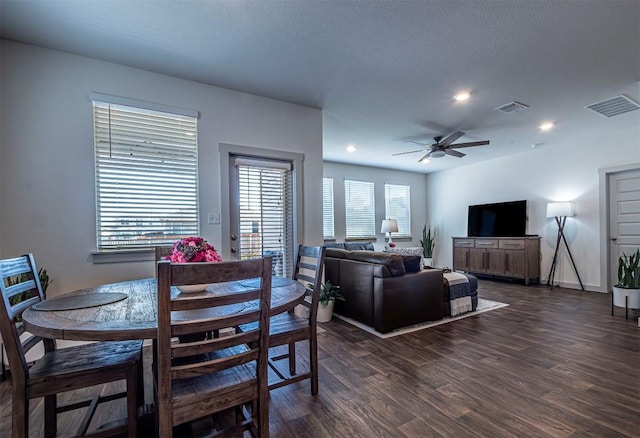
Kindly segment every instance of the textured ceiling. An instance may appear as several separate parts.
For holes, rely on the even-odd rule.
[[[640,1],[580,0],[509,1],[461,0],[437,1],[216,1],[118,0],[14,1],[0,0],[0,33],[4,38],[323,109],[324,114],[323,151],[325,160],[428,172],[530,150],[531,146],[548,147],[589,130],[613,130],[640,123],[640,110],[607,119],[587,110],[583,106],[623,94],[640,101]],[[457,130],[468,133],[457,142],[490,140],[492,145],[463,149],[467,157],[434,159],[427,165],[416,163],[421,153],[391,156],[417,148],[404,140],[431,142],[432,136],[449,134]],[[530,105],[527,111],[506,115],[494,108],[514,100]],[[452,94],[465,88],[474,94],[466,104],[453,103]],[[556,129],[543,134],[537,127],[544,120],[555,121]],[[349,143],[359,148],[353,155],[344,150]]]

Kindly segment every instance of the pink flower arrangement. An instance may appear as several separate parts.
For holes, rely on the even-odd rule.
[[[222,262],[221,256],[216,252],[215,248],[205,241],[203,238],[194,236],[185,238],[175,243],[171,254],[165,258],[173,263],[204,262]]]

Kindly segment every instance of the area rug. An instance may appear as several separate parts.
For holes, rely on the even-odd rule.
[[[446,317],[441,320],[417,324],[392,331],[388,333],[381,333],[368,326],[354,320],[334,313],[333,316],[381,338],[385,339],[413,332],[444,324],[461,319],[477,315],[486,312],[509,306],[509,304],[479,298],[476,311],[470,312],[453,317]]]

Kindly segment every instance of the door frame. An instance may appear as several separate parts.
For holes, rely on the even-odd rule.
[[[220,190],[222,218],[221,223],[221,248],[223,260],[232,260],[230,240],[230,192],[229,163],[230,155],[239,155],[261,159],[272,159],[292,162],[293,168],[293,222],[293,247],[296,248],[296,242],[300,241],[298,237],[304,229],[303,190],[303,170],[304,154],[300,153],[281,151],[263,148],[219,143]]]
[[[598,289],[599,292],[610,293],[609,284],[612,284],[613,273],[610,268],[611,265],[610,260],[611,254],[609,240],[611,235],[610,212],[610,198],[609,193],[611,176],[618,173],[636,170],[640,170],[640,162],[602,168],[598,169],[599,175],[599,204],[600,226],[600,245],[601,251],[605,254],[600,259],[600,285]]]

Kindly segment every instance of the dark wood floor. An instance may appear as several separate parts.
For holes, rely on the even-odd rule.
[[[640,330],[637,313],[627,321],[621,308],[611,317],[610,295],[540,286],[526,286],[483,280],[479,282],[479,297],[509,303],[507,307],[413,333],[383,340],[339,320],[321,325],[326,331],[319,336],[320,392],[315,398],[310,395],[308,381],[272,391],[270,403],[271,437],[279,437],[576,437],[640,437]],[[0,437],[9,435],[10,403],[10,384],[3,381],[0,385]],[[42,436],[42,403],[33,403],[32,436]],[[61,436],[68,436],[75,417],[60,419]],[[124,415],[117,406],[105,415]]]

